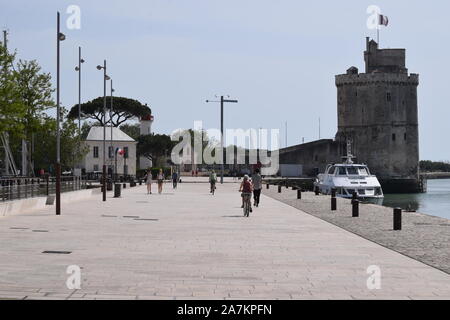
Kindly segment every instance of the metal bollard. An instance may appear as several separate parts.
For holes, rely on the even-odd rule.
[[[317,185],[314,189],[315,194],[316,196],[319,195],[319,188]]]
[[[352,217],[359,217],[359,200],[352,200]]]
[[[278,185],[278,193],[281,193],[281,185]]]
[[[393,230],[401,230],[402,228],[402,209],[400,208],[394,208],[393,211]]]
[[[358,196],[358,194],[355,190],[352,194],[352,201],[355,200],[357,200]]]
[[[336,190],[337,189],[333,188],[331,190],[331,209],[332,211],[336,211],[337,209],[337,203],[336,194]]]
[[[266,189],[269,189],[269,183],[266,184]]]
[[[123,189],[126,189],[126,183],[123,183]]]
[[[297,192],[297,199],[301,199],[301,189],[298,189]]]
[[[114,184],[114,198],[117,198],[121,196],[121,185],[119,183],[115,183],[117,184]]]

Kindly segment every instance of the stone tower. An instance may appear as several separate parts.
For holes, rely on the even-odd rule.
[[[365,73],[359,73],[356,67],[349,68],[346,74],[337,75],[335,81],[337,88],[338,131],[335,139],[339,144],[339,156],[345,155],[345,147],[347,139],[352,139],[353,154],[357,157],[357,161],[367,163],[373,174],[377,175],[385,192],[419,192],[423,189],[419,175],[419,150],[417,88],[419,81],[419,74],[408,74],[408,70],[405,66],[405,49],[379,49],[376,42],[367,38],[364,55],[365,65]]]
[[[152,133],[151,131],[151,127],[154,120],[154,119],[153,115],[149,114],[140,118],[140,135],[148,135]],[[145,157],[141,156],[140,155],[139,162],[139,168],[142,169],[147,169],[151,167],[152,167],[152,161]]]

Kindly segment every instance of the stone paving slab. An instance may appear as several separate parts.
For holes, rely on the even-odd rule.
[[[402,231],[393,231],[393,209],[369,203],[360,203],[359,217],[353,219],[351,211],[351,200],[337,198],[337,211],[331,212],[330,196],[321,195],[317,196],[310,192],[303,192],[301,201],[296,199],[297,191],[283,187],[280,194],[276,186],[270,186],[268,191],[265,186],[263,192],[267,195],[308,213],[384,246],[442,270],[450,274],[450,220],[417,212],[402,212]]]
[[[218,185],[216,196],[209,195],[207,183],[180,184],[175,191],[167,183],[163,194],[146,195],[145,186],[124,189],[120,199],[113,198],[109,192],[107,202],[102,202],[100,194],[84,201],[62,206],[62,216],[54,216],[54,208],[17,216],[0,218],[0,298],[33,299],[280,299],[383,299],[450,298],[450,275],[374,243],[283,203],[263,195],[260,208],[255,208],[248,219],[243,217],[237,183]],[[66,268],[70,265],[81,266],[81,290],[69,290],[66,286],[67,275]],[[366,271],[371,264],[381,268],[381,289],[369,290],[366,284],[369,275]],[[43,254],[43,250],[68,250],[71,254]],[[155,220],[137,220],[128,216]],[[31,230],[43,230],[48,232],[35,232]],[[28,229],[10,229],[20,227]]]

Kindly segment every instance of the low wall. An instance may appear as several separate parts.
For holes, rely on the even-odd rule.
[[[37,197],[11,201],[7,201],[0,204],[0,217],[6,216],[17,215],[31,212],[44,209],[48,207],[47,202],[54,204],[54,194],[49,196]],[[95,189],[90,189],[74,191],[69,192],[61,193],[61,203],[64,204],[85,199],[88,198],[94,194],[100,194],[101,191],[99,187]]]

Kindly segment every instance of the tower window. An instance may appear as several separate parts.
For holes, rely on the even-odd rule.
[[[386,94],[386,99],[389,103],[391,100],[391,94],[392,93],[388,92]]]
[[[395,141],[396,139],[396,135],[394,132],[392,135],[392,141]]]
[[[404,133],[404,138],[405,142],[407,139],[407,135],[408,134]]]

